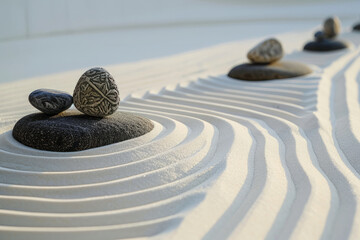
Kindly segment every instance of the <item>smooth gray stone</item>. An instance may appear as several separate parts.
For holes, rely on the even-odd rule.
[[[335,16],[333,17],[328,18],[324,21],[323,30],[324,34],[326,37],[327,38],[333,38],[337,36],[340,33],[341,29],[341,23],[339,18]]]
[[[360,31],[360,23],[359,23],[355,25],[353,27],[354,32],[355,31]]]
[[[73,99],[71,95],[65,92],[56,90],[46,89],[39,89],[34,91],[29,95],[28,99],[32,106],[33,106],[44,113],[50,115],[55,115],[67,109],[72,105],[73,101]]]
[[[240,80],[248,80],[253,81],[268,80],[290,78],[302,76],[308,74],[312,72],[311,68],[301,63],[295,62],[289,62],[281,61],[270,64],[266,65],[260,64],[252,64],[248,63],[239,65],[232,68],[228,74],[229,77]]]
[[[107,117],[101,118],[85,115],[75,110],[70,110],[55,116],[50,116],[41,113],[31,114],[20,119],[14,126],[12,134],[15,139],[25,145],[37,149],[49,151],[66,152],[79,151],[94,148],[111,144],[135,138],[143,135],[151,131],[154,126],[151,120],[131,113],[119,112]]]
[[[281,59],[283,55],[283,49],[281,44],[277,39],[271,38],[260,43],[253,48],[248,52],[247,56],[250,61],[254,63],[266,64],[271,63],[277,61]]]
[[[113,77],[105,69],[101,68],[92,68],[84,73],[80,78],[74,90],[73,96],[74,100],[74,104],[77,109],[82,112],[86,114],[91,116],[102,117],[110,115],[114,113],[117,109],[120,101],[118,88]]]
[[[309,42],[304,46],[304,50],[311,51],[317,51],[321,52],[339,50],[344,49],[349,47],[349,43],[345,41],[341,40],[334,40],[326,39],[322,41],[313,41]]]

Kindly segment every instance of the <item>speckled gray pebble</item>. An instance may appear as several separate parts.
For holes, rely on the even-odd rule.
[[[283,49],[281,44],[277,39],[271,38],[260,43],[253,48],[248,52],[247,56],[250,61],[254,63],[264,64],[268,64],[277,61],[282,58],[283,54]]]
[[[73,101],[73,99],[71,95],[65,92],[56,90],[46,89],[39,89],[34,91],[29,95],[28,99],[32,106],[33,106],[44,113],[48,115],[55,115],[67,109],[72,105]]]
[[[55,116],[49,116],[42,113],[32,114],[26,116],[19,120],[15,125],[12,133],[14,138],[21,143],[32,148],[43,150],[61,152],[66,152],[79,151],[107,145],[135,138],[143,135],[151,131],[154,126],[151,120],[131,113],[119,112],[107,117],[102,118],[87,116],[75,110],[69,110]]]

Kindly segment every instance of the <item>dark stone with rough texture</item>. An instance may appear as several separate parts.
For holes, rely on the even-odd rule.
[[[50,116],[40,113],[31,114],[24,117],[18,121],[15,125],[12,133],[14,138],[21,143],[27,146],[38,149],[50,151],[63,152],[79,151],[94,148],[111,144],[135,138],[143,135],[151,131],[154,126],[151,120],[134,114],[122,112],[117,112],[110,116],[102,118],[87,116],[75,110],[67,111],[55,116]]]
[[[268,65],[258,64],[250,64],[248,63],[239,65],[231,69],[228,75],[229,77],[240,80],[253,80],[251,81],[265,80],[280,79],[297,77],[311,73],[313,71],[309,67],[301,63],[280,61],[281,62],[276,62]]]
[[[101,68],[93,68],[86,71],[80,78],[74,90],[73,96],[74,100],[74,104],[77,109],[82,112],[86,114],[91,116],[102,117],[110,115],[114,113],[117,109],[120,101],[118,88],[113,77],[105,69]]]
[[[71,95],[65,92],[56,90],[46,89],[39,89],[34,91],[29,95],[28,99],[32,106],[33,106],[44,113],[50,115],[55,115],[67,109],[72,105],[73,101],[73,99]]]
[[[349,47],[349,43],[345,41],[339,40],[332,40],[326,39],[322,41],[312,41],[308,43],[304,46],[304,50],[313,51],[317,51],[321,52],[339,50],[344,49]]]
[[[355,31],[360,31],[360,23],[359,23],[355,25],[353,27],[354,32]]]

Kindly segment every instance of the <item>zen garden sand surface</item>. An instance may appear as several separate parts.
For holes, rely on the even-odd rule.
[[[360,239],[360,88],[360,34],[351,28],[358,22],[354,18],[350,24],[343,24],[338,37],[350,44],[344,49],[325,52],[303,51],[304,46],[321,26],[324,18],[307,30],[292,29],[270,36],[281,43],[284,56],[273,61],[300,63],[311,71],[296,77],[262,81],[244,81],[226,76],[233,67],[248,62],[245,55],[256,45],[269,37],[257,37],[224,43],[175,55],[152,59],[104,66],[116,83],[121,99],[115,112],[106,116],[91,116],[92,120],[110,120],[124,113],[138,117],[146,122],[146,131],[134,138],[81,151],[73,150],[63,152],[39,150],[22,144],[14,139],[12,130],[16,122],[24,116],[35,113],[45,117],[27,101],[29,94],[36,89],[54,89],[72,93],[86,68],[0,84],[0,111],[0,239],[252,239]],[[63,112],[47,118],[56,118],[79,111],[73,106]]]

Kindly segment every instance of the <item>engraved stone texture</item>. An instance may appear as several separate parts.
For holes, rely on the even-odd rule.
[[[102,118],[94,117],[82,114],[76,110],[70,110],[54,116],[46,115],[42,113],[30,114],[20,119],[15,125],[12,133],[14,138],[21,143],[27,146],[38,149],[50,151],[63,152],[79,151],[107,145],[135,138],[150,132],[154,126],[151,120],[131,113],[117,112],[113,115]]]
[[[323,26],[324,34],[327,38],[333,38],[337,36],[340,33],[341,29],[341,23],[339,18],[335,16],[336,17],[331,17],[326,19]]]
[[[283,54],[283,49],[281,43],[277,40],[273,38],[271,38],[260,43],[248,52],[247,56],[250,61],[254,63],[265,64],[271,63],[276,61],[282,58]]]
[[[84,73],[80,78],[74,90],[73,98],[75,107],[80,111],[88,115],[98,117],[102,117],[110,115],[114,113],[117,109],[119,105],[120,100],[119,96],[119,92],[115,81],[108,71],[102,68],[92,68]]]
[[[67,109],[72,105],[73,101],[73,99],[71,95],[65,92],[56,90],[46,89],[39,89],[34,91],[29,95],[28,99],[32,106],[33,106],[44,113],[50,115],[55,115]]]
[[[243,64],[236,66],[229,71],[228,75],[229,77],[240,80],[258,81],[263,80],[268,80],[290,78],[297,77],[305,75],[310,73],[313,71],[308,66],[301,63],[295,62],[279,61],[267,65],[253,64]]]

